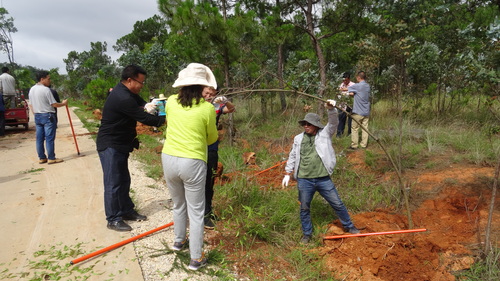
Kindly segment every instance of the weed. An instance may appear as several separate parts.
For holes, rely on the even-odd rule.
[[[493,248],[483,259],[479,260],[472,265],[470,269],[461,272],[457,274],[458,280],[476,281],[480,281],[487,280],[487,281],[500,280],[500,248]]]
[[[22,174],[35,173],[40,172],[45,170],[45,168],[40,168],[34,169],[36,168],[31,168],[31,169],[20,172],[20,174]]]
[[[94,266],[101,261],[97,259],[92,263],[85,263],[89,266],[70,265],[68,262],[69,259],[78,257],[85,253],[82,249],[83,243],[77,243],[79,244],[69,246],[60,244],[46,248],[44,246],[40,246],[41,249],[33,253],[33,259],[27,261],[27,263],[25,271],[17,272],[12,272],[7,268],[0,270],[0,280],[13,279],[28,279],[31,281],[56,280],[91,280],[95,279],[95,276],[102,276],[103,272],[95,271]],[[115,276],[119,277],[119,276],[123,270],[120,270]],[[113,278],[104,280],[114,280]]]

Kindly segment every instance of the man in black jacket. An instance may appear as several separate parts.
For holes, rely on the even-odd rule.
[[[144,85],[147,73],[140,66],[130,65],[123,70],[120,81],[112,90],[105,103],[100,127],[97,136],[97,149],[103,170],[104,182],[104,197],[106,218],[108,222],[107,228],[118,231],[128,231],[132,229],[124,220],[142,221],[148,219],[134,210],[134,204],[129,195],[131,179],[128,167],[128,160],[130,152],[139,147],[136,128],[137,121],[150,126],[160,127],[165,121],[165,117],[152,115],[144,111],[145,101],[138,95]]]

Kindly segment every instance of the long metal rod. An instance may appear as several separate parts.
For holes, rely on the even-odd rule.
[[[69,110],[67,103],[66,105],[66,109],[68,116],[69,121],[72,132],[72,133],[76,147],[78,155],[80,155],[80,153],[76,138],[76,137],[73,126],[72,121]]]
[[[167,224],[146,232],[122,241],[102,249],[89,254],[79,258],[73,260],[69,263],[72,265],[76,264],[80,262],[101,254],[122,246],[139,239],[143,237],[158,231],[173,225],[175,223],[171,222]]]
[[[354,237],[361,237],[368,236],[381,235],[398,234],[409,233],[420,232],[424,232],[428,230],[424,228],[420,229],[416,229],[404,230],[393,231],[381,232],[365,233],[353,234],[346,235],[326,236],[322,238],[325,240],[329,240],[345,238]]]

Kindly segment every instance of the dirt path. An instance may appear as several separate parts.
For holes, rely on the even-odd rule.
[[[30,261],[35,260],[34,253],[43,249],[47,250],[51,247],[60,248],[79,249],[83,252],[80,256],[131,237],[131,233],[118,233],[107,229],[104,212],[102,185],[102,173],[100,163],[95,148],[95,144],[76,116],[71,112],[81,156],[77,154],[65,108],[59,108],[59,122],[56,141],[56,157],[64,159],[63,163],[50,165],[38,163],[35,145],[35,129],[32,121],[28,132],[21,128],[7,128],[7,135],[0,138],[0,205],[0,237],[0,272],[7,268],[7,273],[0,273],[0,279],[11,274],[9,278],[22,272],[33,274],[34,270],[29,267]],[[89,274],[101,274],[102,278],[113,276],[118,280],[144,280],[133,246],[129,244],[107,255],[101,259],[82,262],[79,267],[94,266]],[[69,257],[60,261],[62,267],[74,258]]]

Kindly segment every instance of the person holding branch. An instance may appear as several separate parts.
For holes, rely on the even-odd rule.
[[[332,138],[335,134],[337,130],[338,120],[338,113],[335,107],[337,101],[329,100],[326,104],[328,115],[328,122],[325,127],[321,122],[319,115],[315,113],[307,113],[304,119],[299,121],[300,126],[304,128],[305,131],[295,136],[292,147],[285,168],[286,174],[281,182],[283,187],[288,186],[292,173],[298,184],[298,196],[300,204],[300,216],[303,235],[300,243],[307,244],[312,239],[313,229],[310,212],[311,203],[314,195],[317,191],[326,200],[335,211],[345,231],[354,234],[359,233],[359,231],[354,225],[345,206],[339,196],[336,188],[331,178],[336,162],[335,152],[332,145]]]

